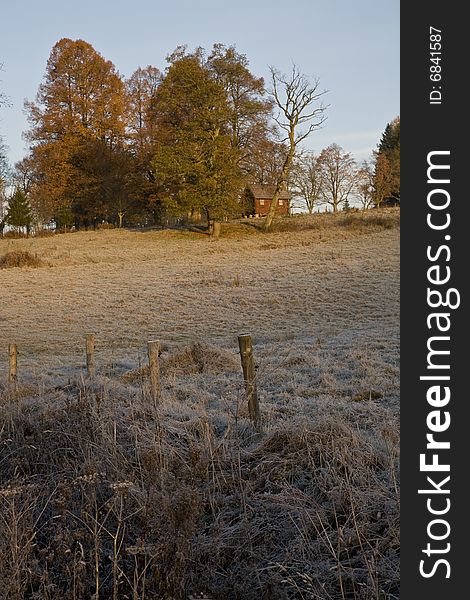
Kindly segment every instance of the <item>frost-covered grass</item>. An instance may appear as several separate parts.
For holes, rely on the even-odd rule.
[[[213,599],[332,599],[392,600],[399,597],[398,454],[399,341],[398,336],[398,212],[372,212],[363,222],[358,214],[280,221],[277,232],[262,235],[251,224],[226,226],[219,241],[194,233],[104,231],[0,242],[0,252],[23,249],[36,253],[50,268],[0,271],[2,352],[0,367],[6,373],[6,343],[14,340],[19,346],[19,382],[15,389],[0,377],[0,465],[0,587],[8,598],[77,598],[187,599],[204,594]],[[253,334],[263,427],[258,433],[248,421],[236,337],[242,330]],[[149,397],[145,351],[147,339],[161,340],[161,403],[155,407]],[[83,335],[89,331],[97,334],[97,376],[90,382],[83,375]]]
[[[216,241],[192,232],[164,231],[134,232],[114,230],[68,234],[36,239],[0,240],[0,254],[13,250],[29,250],[51,267],[39,269],[10,269],[0,271],[1,307],[1,334],[4,342],[16,341],[21,351],[21,366],[38,365],[39,369],[77,368],[82,359],[84,334],[96,333],[98,362],[103,365],[122,361],[136,364],[144,355],[146,340],[157,339],[170,346],[199,340],[234,348],[238,332],[246,331],[253,335],[258,346],[270,342],[288,343],[302,340],[331,339],[338,336],[372,343],[391,344],[396,353],[398,329],[398,294],[399,234],[396,211],[380,212],[363,218],[358,213],[286,219],[290,227],[311,224],[314,228],[261,235],[250,224],[235,226]]]

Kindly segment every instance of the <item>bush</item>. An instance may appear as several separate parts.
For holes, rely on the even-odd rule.
[[[366,228],[389,229],[400,226],[400,215],[399,211],[373,210],[362,213],[351,213],[350,211],[341,218],[339,224],[345,227],[355,230]]]
[[[53,229],[39,228],[34,232],[34,237],[41,238],[48,237],[52,237],[55,235],[55,231]]]
[[[36,255],[38,254],[33,254],[27,251],[12,251],[3,255],[0,259],[0,269],[12,268],[19,267],[31,267],[35,268],[40,267],[44,265],[43,261]]]
[[[101,230],[105,230],[114,229],[115,227],[115,225],[111,223],[107,222],[103,222],[105,223],[99,223],[96,227],[96,229]]]
[[[7,239],[20,239],[27,238],[30,236],[26,232],[17,230],[11,230],[3,233],[2,238]]]

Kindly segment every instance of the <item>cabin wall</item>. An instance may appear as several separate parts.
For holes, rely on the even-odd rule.
[[[255,214],[259,214],[260,216],[264,216],[268,213],[272,200],[268,199],[263,199],[255,198],[254,206],[255,208]],[[276,215],[281,215],[288,214],[289,210],[289,201],[286,199],[280,199],[276,208]]]

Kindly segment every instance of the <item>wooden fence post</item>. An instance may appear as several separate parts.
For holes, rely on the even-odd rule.
[[[159,341],[148,341],[147,345],[148,351],[150,385],[151,397],[155,405],[159,402],[161,394],[159,364],[158,356],[159,352]]]
[[[257,395],[256,372],[254,360],[251,335],[247,334],[240,334],[238,338],[241,360],[245,383],[249,414],[250,418],[258,429],[261,423],[258,394]]]
[[[9,372],[8,379],[9,383],[16,383],[17,379],[17,345],[13,343],[9,343]]]
[[[212,234],[211,232],[212,237],[216,238],[220,237],[221,229],[221,223],[217,221],[214,221],[213,223],[212,230]]]
[[[93,377],[95,373],[95,363],[94,359],[95,341],[95,334],[86,334],[86,365],[87,373],[88,377]]]

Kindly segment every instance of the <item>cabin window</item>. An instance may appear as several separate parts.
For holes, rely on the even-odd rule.
[[[264,199],[260,199],[259,202],[260,206],[264,206],[265,202]]]
[[[283,206],[283,199],[279,199],[279,206]]]

